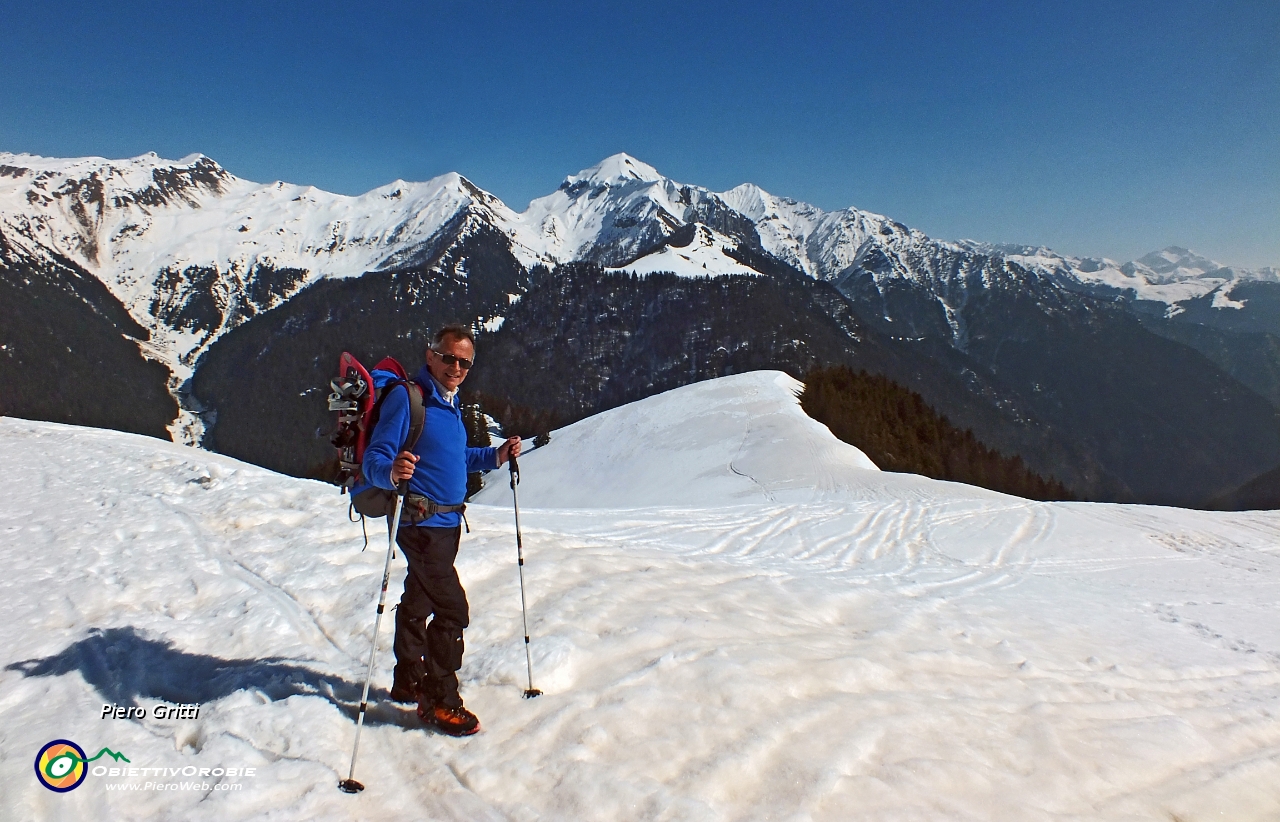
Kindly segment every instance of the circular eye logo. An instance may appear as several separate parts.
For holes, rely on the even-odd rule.
[[[77,744],[69,740],[55,740],[46,744],[37,755],[35,761],[35,769],[38,780],[47,788],[56,792],[68,792],[78,787],[84,780],[87,774],[85,751]]]

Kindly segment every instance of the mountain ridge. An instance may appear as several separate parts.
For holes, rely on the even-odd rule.
[[[120,161],[96,157],[61,159],[0,151],[0,216],[10,220],[24,209],[15,209],[15,192],[37,209],[69,196],[71,214],[80,229],[91,229],[85,204],[126,209],[132,207],[164,208],[180,201],[192,210],[206,210],[208,195],[284,193],[300,212],[341,203],[357,210],[375,205],[399,214],[412,212],[416,220],[394,219],[344,236],[333,220],[323,223],[324,233],[296,251],[310,254],[318,276],[353,276],[383,267],[412,243],[425,241],[461,208],[472,204],[482,209],[515,240],[515,249],[526,265],[587,260],[607,263],[598,247],[610,245],[598,220],[603,210],[581,202],[584,191],[592,201],[607,189],[613,198],[608,210],[623,213],[623,221],[648,216],[676,227],[690,220],[689,207],[716,203],[748,219],[760,234],[758,245],[812,277],[834,279],[859,260],[858,251],[867,240],[882,237],[897,250],[923,241],[947,248],[1013,258],[1029,270],[1071,275],[1083,283],[1133,289],[1139,299],[1174,302],[1241,282],[1280,282],[1280,270],[1271,267],[1253,270],[1221,265],[1175,245],[1123,264],[1106,258],[1064,256],[1043,246],[938,240],[881,214],[852,207],[833,211],[770,193],[749,182],[722,192],[676,182],[623,152],[567,177],[555,191],[533,201],[520,213],[454,171],[419,183],[396,180],[359,195],[341,195],[279,181],[263,184],[237,178],[205,154],[193,154],[174,162],[150,153]],[[15,232],[74,258],[96,274],[111,266],[94,252],[115,243],[126,256],[131,241],[146,233],[146,226],[126,225],[121,236],[85,237],[78,244],[54,233]],[[128,272],[145,263],[159,270],[169,263],[244,263],[248,249],[224,249],[221,259],[188,245],[169,248],[135,265],[125,260],[117,267]],[[288,258],[279,243],[258,252],[263,263],[298,263],[299,252]],[[242,224],[230,228],[254,236],[238,239],[241,246],[264,242],[261,230]],[[195,234],[223,231],[225,224],[187,226]],[[564,235],[566,213],[573,212],[576,244]],[[375,240],[391,240],[365,254],[345,254],[356,247],[373,245]],[[19,193],[14,183],[32,177],[28,190]],[[658,207],[638,216],[643,199]],[[319,258],[325,254],[339,258],[331,265]],[[1220,304],[1228,302],[1231,288],[1224,288]],[[51,179],[61,184],[47,192]],[[56,228],[46,219],[41,228]]]
[[[396,181],[353,197],[311,187],[241,180],[201,154],[173,163],[149,154],[117,164],[98,158],[64,160],[0,153],[0,237],[32,257],[71,259],[102,282],[146,333],[131,336],[145,357],[169,368],[168,390],[181,404],[171,434],[187,444],[245,442],[239,454],[268,451],[248,418],[231,427],[235,372],[246,356],[267,370],[259,390],[272,391],[276,374],[291,373],[289,391],[305,396],[322,375],[293,368],[278,358],[305,338],[327,353],[330,339],[358,340],[371,352],[416,337],[418,325],[453,320],[474,323],[514,356],[538,339],[544,346],[560,332],[579,335],[564,350],[602,364],[594,384],[554,369],[547,386],[527,388],[571,418],[664,387],[750,368],[787,368],[787,354],[810,337],[798,329],[835,320],[849,340],[829,338],[800,357],[807,367],[844,363],[890,374],[1004,452],[1021,454],[1041,474],[1073,477],[1081,497],[1134,498],[1189,502],[1280,464],[1280,345],[1256,345],[1280,334],[1280,278],[1273,269],[1237,272],[1174,246],[1128,264],[1064,256],[1045,248],[936,240],[889,217],[853,208],[830,212],[744,183],[722,193],[672,180],[632,156],[618,153],[574,175],[518,213],[456,172],[419,183]],[[1162,477],[1143,475],[1142,454],[1110,442],[1155,436],[1213,469],[1212,453],[1232,452],[1224,469],[1187,477],[1189,491],[1151,497]],[[760,277],[779,280],[777,297],[799,314],[787,318],[757,302],[769,289],[684,287],[663,279],[640,306],[634,281],[584,283],[612,272],[629,276]],[[543,328],[520,299],[545,270],[574,265],[571,288],[552,287],[536,300],[539,310],[565,314],[583,310],[564,295],[579,294],[619,328],[604,334],[590,322]],[[692,348],[660,358],[613,355],[600,347],[679,333]],[[719,300],[716,318],[661,307],[678,298]],[[1188,407],[1133,414],[1153,393],[1178,395]],[[1096,466],[1072,439],[1113,455]],[[1234,455],[1244,431],[1259,439],[1254,453]],[[1218,396],[1229,410],[1220,420],[1200,396]],[[1062,364],[1072,378],[1044,371],[1048,359]],[[828,284],[843,300],[812,291],[807,284]],[[1159,434],[1129,428],[1145,419]]]

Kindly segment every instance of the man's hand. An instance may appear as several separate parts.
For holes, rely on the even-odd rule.
[[[517,436],[508,438],[504,444],[499,447],[497,453],[498,465],[500,466],[506,463],[510,458],[518,458],[521,451],[521,438]]]
[[[415,470],[415,465],[419,458],[418,456],[408,451],[402,451],[397,457],[393,463],[391,474],[392,484],[398,486],[401,481],[410,479],[413,475]]]

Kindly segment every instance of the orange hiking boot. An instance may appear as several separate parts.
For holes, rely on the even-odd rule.
[[[417,712],[420,719],[425,723],[435,727],[444,733],[454,736],[465,736],[473,734],[480,730],[478,718],[464,707],[460,705],[456,707],[448,706],[440,702],[428,702],[424,700],[419,706]]]

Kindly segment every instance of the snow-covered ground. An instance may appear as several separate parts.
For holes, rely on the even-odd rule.
[[[763,371],[687,387],[554,431],[551,444],[524,457],[520,492],[535,683],[546,695],[527,701],[510,493],[500,474],[473,507],[458,566],[473,604],[462,687],[485,732],[462,741],[423,731],[410,710],[378,701],[362,735],[356,797],[336,789],[347,769],[385,542],[360,552],[360,530],[333,489],[179,446],[124,434],[8,419],[0,423],[10,482],[0,506],[0,650],[0,819],[396,819],[1277,820],[1280,810],[1280,513],[1218,514],[1146,507],[1035,503],[953,484],[882,472],[798,411],[789,378]],[[89,766],[179,769],[179,775],[91,776],[64,795],[41,788],[32,769],[37,750],[53,739],[75,740],[90,757],[106,746],[131,759],[118,765],[106,756]],[[198,702],[199,719],[102,719],[103,704],[155,706]],[[385,697],[393,658],[384,633],[374,698]],[[207,790],[116,790],[145,782],[210,784]],[[211,775],[218,768],[255,768],[252,776]],[[395,560],[393,598],[405,566]]]

